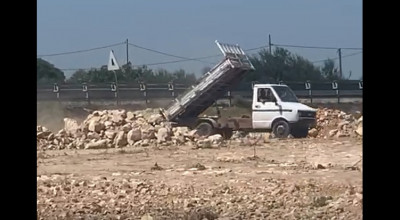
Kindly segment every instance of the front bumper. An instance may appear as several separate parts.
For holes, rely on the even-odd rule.
[[[315,128],[317,124],[317,122],[316,118],[305,118],[301,117],[296,123],[293,123],[299,126],[308,126],[310,128]]]

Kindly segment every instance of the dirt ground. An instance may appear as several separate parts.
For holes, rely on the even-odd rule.
[[[354,138],[332,139],[308,139],[289,139],[285,140],[271,139],[269,143],[259,143],[252,147],[250,143],[227,142],[226,146],[210,149],[195,149],[191,146],[168,146],[130,147],[119,149],[85,150],[62,150],[38,152],[37,170],[38,180],[38,219],[362,219],[362,140]]]
[[[244,140],[228,141],[222,146],[217,148],[197,149],[190,145],[174,146],[125,147],[120,149],[82,150],[59,150],[37,151],[37,207],[38,219],[186,219],[190,220],[219,219],[362,219],[363,192],[362,187],[362,139],[352,137],[327,139],[319,138],[289,139],[284,140],[272,139],[267,143]],[[87,109],[66,107],[56,103],[38,103],[38,124],[43,125],[55,132],[63,127],[63,117],[69,117],[82,121],[89,113]],[[362,111],[362,104],[344,104],[331,106],[349,112]],[[221,109],[222,114],[249,114],[247,109]],[[210,108],[206,113],[214,114],[215,109]],[[332,107],[328,106],[314,105],[314,107]],[[127,109],[136,109],[130,105]]]

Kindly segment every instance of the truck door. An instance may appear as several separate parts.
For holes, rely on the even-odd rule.
[[[281,114],[279,105],[275,104],[274,100],[277,100],[273,92],[270,88],[254,88],[253,100],[252,107],[252,118],[253,128],[258,129],[267,129],[271,128],[272,120]]]

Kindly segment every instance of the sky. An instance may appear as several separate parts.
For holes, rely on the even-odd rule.
[[[181,57],[192,58],[214,56],[200,61],[190,61],[153,65],[147,67],[156,70],[162,68],[171,71],[182,69],[190,73],[201,74],[203,67],[213,67],[223,58],[214,40],[225,43],[238,44],[245,50],[269,45],[269,34],[273,45],[286,45],[341,48],[361,48],[357,50],[342,49],[342,66],[343,76],[348,77],[351,71],[351,79],[360,79],[362,75],[362,1],[358,0],[215,0],[138,0],[134,1],[124,0],[37,0],[37,56],[49,62],[63,71],[68,78],[76,69],[100,68],[108,63],[110,50],[114,51],[117,62],[121,65],[127,63],[127,51],[126,40],[128,40],[128,59],[133,65],[154,64],[182,59],[164,55],[140,48],[145,48]],[[322,59],[335,58],[335,64],[339,66],[337,49],[312,49],[293,47],[284,47],[291,52],[302,56],[318,65],[323,65]],[[248,55],[256,54],[257,50],[248,51]],[[66,52],[76,52],[60,55],[54,55]]]

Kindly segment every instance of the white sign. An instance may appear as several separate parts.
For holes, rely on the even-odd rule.
[[[119,70],[119,66],[116,60],[112,49],[110,52],[110,53],[108,65],[108,70]]]

